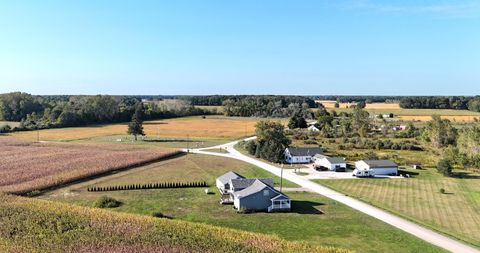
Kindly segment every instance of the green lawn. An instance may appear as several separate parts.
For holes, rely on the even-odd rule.
[[[316,194],[304,192],[290,192],[286,193],[292,198],[293,212],[268,214],[269,213],[238,214],[228,205],[219,205],[219,195],[214,186],[210,187],[212,194],[205,194],[202,188],[140,190],[108,192],[87,192],[86,188],[93,185],[113,185],[117,184],[172,181],[190,181],[205,180],[212,184],[216,177],[229,170],[235,171],[247,177],[273,177],[268,172],[243,162],[225,158],[190,154],[182,157],[105,177],[56,190],[40,197],[41,198],[66,202],[84,206],[91,206],[99,196],[106,195],[122,201],[123,205],[112,210],[123,212],[145,215],[150,215],[154,212],[160,212],[164,215],[177,219],[209,224],[268,234],[274,234],[288,240],[300,240],[317,245],[339,246],[361,252],[442,252],[441,250],[390,226],[366,215]],[[284,182],[284,187],[297,187],[294,183]],[[275,183],[278,187],[279,178],[274,176]]]
[[[390,180],[380,179],[334,180],[317,180],[317,183],[322,184],[349,195],[375,205],[419,223],[480,247],[480,174],[467,174],[462,178],[449,178],[441,176],[432,169],[420,171],[409,171],[413,173],[419,173],[415,178]],[[447,194],[440,194],[441,187],[445,189]]]
[[[139,137],[135,142],[133,136],[129,135],[111,135],[109,136],[104,136],[94,137],[77,141],[78,142],[110,143],[132,145],[141,145],[158,147],[173,148],[202,148],[214,146],[219,145],[225,143],[229,141],[229,139],[215,139],[186,138],[171,138],[150,136],[143,139]]]

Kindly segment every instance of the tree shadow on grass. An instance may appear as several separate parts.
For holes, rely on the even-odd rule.
[[[472,172],[453,172],[451,175],[451,177],[455,178],[466,179],[480,179],[480,175],[471,173]]]
[[[291,200],[291,211],[292,213],[305,214],[323,214],[324,212],[320,210],[317,206],[325,205],[324,203],[309,201]]]

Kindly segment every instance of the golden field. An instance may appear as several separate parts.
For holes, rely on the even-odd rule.
[[[399,104],[397,103],[370,103],[366,104],[366,109],[401,109]],[[318,103],[322,103],[327,109],[333,109],[336,101],[326,100],[317,100],[314,102]],[[339,104],[340,108],[347,108],[351,106],[357,104],[355,103],[341,103]]]
[[[205,138],[228,139],[234,139],[253,134],[255,130],[255,124],[260,120],[255,118],[240,118],[217,116],[208,116],[204,119],[201,117],[191,117],[150,121],[144,122],[144,129],[147,136],[156,136],[165,137],[184,138],[188,136],[191,138]],[[127,131],[127,123],[112,124],[93,126],[51,129],[47,129],[38,131],[41,140],[54,140],[65,141],[85,139],[96,137],[114,135],[125,135]],[[37,131],[13,132],[11,136],[29,139],[37,139]]]
[[[454,122],[472,122],[476,120],[474,119],[480,119],[480,116],[458,115],[441,115],[442,120],[443,119],[447,119]],[[400,120],[407,121],[419,121],[424,122],[429,121],[433,118],[431,116],[413,115],[402,115],[404,116],[399,116]]]

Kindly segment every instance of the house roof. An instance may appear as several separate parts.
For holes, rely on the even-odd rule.
[[[344,163],[345,163],[345,159],[342,157],[325,157],[325,159],[329,161],[331,164]]]
[[[321,154],[317,154],[313,156],[318,159],[326,158],[328,156]]]
[[[287,199],[288,199],[288,197],[275,189],[264,183],[259,179],[254,179],[254,182],[248,187],[240,191],[234,193],[236,197],[240,198],[248,196],[259,192],[267,188],[279,195],[269,199],[277,199],[281,197]]]
[[[380,168],[393,167],[397,167],[397,164],[389,160],[362,160],[367,164],[368,164],[370,168]]]
[[[230,171],[217,178],[221,183],[225,185],[226,184],[231,180],[234,179],[243,179],[244,177],[232,171]]]
[[[267,185],[273,187],[274,183],[272,178],[268,178],[250,179],[241,178],[237,179],[231,179],[231,186],[234,188],[246,188],[250,186],[257,180],[258,180]]]
[[[313,156],[317,154],[323,154],[323,150],[321,148],[317,147],[298,147],[296,148],[287,148],[287,149],[293,157],[294,156]]]

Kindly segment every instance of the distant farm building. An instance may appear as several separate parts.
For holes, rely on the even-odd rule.
[[[314,125],[310,125],[307,129],[309,131],[314,132],[318,132],[321,130]]]
[[[323,154],[323,150],[321,148],[317,147],[299,147],[297,148],[286,148],[284,152],[285,160],[288,163],[296,164],[305,163],[309,163],[313,162],[313,157],[318,154]]]

